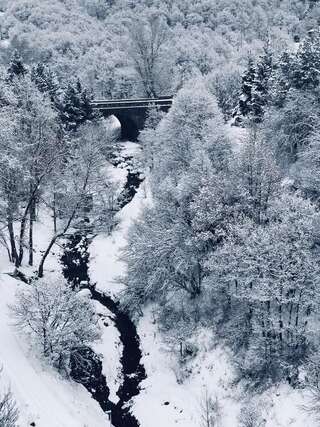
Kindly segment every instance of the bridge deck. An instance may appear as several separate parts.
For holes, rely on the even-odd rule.
[[[109,110],[115,110],[138,109],[146,109],[152,106],[158,106],[164,108],[170,108],[172,104],[172,97],[162,97],[158,98],[149,98],[127,99],[103,100],[95,100],[91,102],[92,107],[96,109]]]

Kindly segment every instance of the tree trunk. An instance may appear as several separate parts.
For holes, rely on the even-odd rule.
[[[54,229],[54,233],[57,233],[57,219],[56,202],[56,192],[54,192],[53,201],[53,221]]]
[[[279,332],[280,348],[282,354],[283,348],[283,328],[282,311],[282,304],[281,301],[278,308],[279,320],[278,318],[279,326]]]
[[[35,218],[35,200],[33,199],[30,209],[29,216],[29,260],[28,262],[31,267],[33,264],[33,225]]]
[[[191,280],[191,285],[190,292],[191,298],[195,298],[199,296],[201,294],[202,274],[202,269],[199,261],[198,261],[194,269]]]
[[[24,254],[24,248],[23,250],[24,242],[24,238],[26,227],[29,212],[35,202],[37,192],[40,184],[44,176],[42,176],[38,181],[37,185],[33,187],[35,188],[30,189],[29,199],[26,207],[23,214],[20,224],[19,248],[19,256],[16,263],[16,267],[20,266],[22,262]]]
[[[23,259],[24,253],[24,247],[23,249],[24,243],[24,238],[27,220],[27,216],[29,211],[30,205],[29,203],[26,209],[23,216],[21,220],[20,226],[19,245],[19,253],[18,257],[16,261],[16,267],[20,267]]]
[[[44,265],[45,261],[51,250],[56,241],[60,238],[64,236],[70,227],[72,223],[81,204],[77,204],[74,208],[64,228],[60,233],[56,233],[51,240],[46,250],[41,259],[38,270],[38,276],[39,278],[43,277]],[[89,178],[89,174],[88,172],[86,178],[82,187],[83,192],[84,192],[87,186]]]
[[[17,258],[17,253],[15,241],[14,231],[13,224],[13,220],[11,215],[9,215],[8,220],[8,224],[7,224],[9,235],[11,250],[11,260],[12,262],[16,262]]]
[[[56,241],[59,237],[59,235],[55,235],[51,240],[46,250],[41,259],[38,270],[38,277],[41,278],[43,277],[44,265],[45,261],[51,250]]]
[[[71,225],[72,222],[75,216],[77,211],[78,207],[73,210],[73,211],[65,227],[61,232],[54,235],[41,259],[38,270],[38,277],[41,278],[43,277],[44,265],[45,261],[51,250],[53,246],[57,240],[65,235]]]
[[[8,257],[10,262],[13,262],[11,254],[9,247],[6,247],[7,253],[8,253]]]

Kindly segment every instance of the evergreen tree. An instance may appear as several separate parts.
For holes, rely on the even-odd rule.
[[[92,96],[89,95],[87,89],[82,89],[82,85],[78,79],[75,85],[69,84],[64,95],[59,107],[60,113],[60,119],[63,124],[67,130],[76,130],[82,124],[88,121],[92,121],[96,116],[91,105]]]
[[[258,62],[255,67],[255,73],[252,87],[251,96],[251,110],[253,118],[255,122],[261,122],[264,112],[264,108],[268,102],[269,92],[269,81],[272,71],[273,64],[273,60],[272,53],[268,46],[266,46],[263,54]]]
[[[292,72],[292,68],[294,59],[292,54],[285,50],[280,57],[277,62],[274,63],[272,74],[270,78],[270,99],[271,103],[277,107],[283,107],[289,90],[291,85]]]
[[[317,31],[310,31],[307,37],[301,44],[297,52],[293,54],[287,51],[283,52],[278,61],[273,66],[272,74],[269,82],[270,88],[270,99],[272,104],[281,108],[285,106],[286,101],[292,90],[307,91],[311,91],[319,86],[320,81],[319,77],[320,69],[320,33]]]
[[[78,126],[80,122],[79,118],[81,117],[81,113],[80,100],[79,95],[73,86],[69,84],[64,95],[61,105],[60,118],[62,123],[66,128],[68,130],[75,130]]]
[[[59,83],[57,77],[54,72],[51,71],[50,68],[42,63],[40,63],[32,68],[31,73],[31,79],[36,85],[40,92],[48,93],[52,102],[56,102],[60,91]]]
[[[308,89],[312,89],[319,86],[320,60],[320,35],[319,31],[310,31],[307,37],[303,42],[300,47],[298,51],[293,65],[292,80],[292,84],[296,89],[300,89],[304,90]]]
[[[23,61],[18,51],[16,50],[15,50],[12,56],[7,73],[8,75],[8,80],[11,81],[16,77],[20,77],[25,75],[27,73],[27,69],[23,63]]]
[[[79,79],[77,79],[75,86],[75,90],[80,94],[82,93],[82,87],[81,83]]]
[[[82,122],[91,121],[95,119],[96,118],[96,114],[93,109],[91,103],[93,96],[91,95],[87,89],[83,89],[80,95],[80,105],[82,113]]]
[[[252,110],[252,88],[254,83],[255,77],[255,72],[256,74],[254,63],[252,58],[249,58],[248,65],[246,70],[242,77],[242,81],[240,98],[239,103],[239,111],[242,116],[247,116]]]
[[[239,112],[244,118],[249,116],[256,122],[261,122],[264,112],[264,108],[268,102],[269,92],[269,82],[273,67],[273,62],[272,53],[268,46],[266,46],[263,55],[260,56],[259,60],[255,65],[251,57],[249,60],[247,69],[243,75],[242,80],[241,93],[239,103]]]

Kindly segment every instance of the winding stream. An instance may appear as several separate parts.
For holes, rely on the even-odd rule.
[[[90,237],[87,232],[78,232],[69,237],[64,253],[61,258],[63,266],[64,275],[73,288],[89,288],[93,300],[97,301],[113,313],[115,326],[119,332],[123,350],[121,358],[122,374],[123,380],[117,392],[119,399],[117,405],[109,400],[109,390],[103,371],[102,361],[91,348],[84,348],[83,353],[83,363],[79,363],[79,360],[71,360],[71,375],[74,380],[82,384],[99,404],[104,411],[111,411],[112,417],[112,423],[114,427],[139,427],[139,422],[130,412],[130,399],[138,394],[140,390],[139,384],[146,376],[145,370],[141,362],[141,354],[139,337],[135,325],[128,315],[122,311],[117,301],[96,289],[94,284],[91,284],[88,270]],[[120,209],[132,200],[139,186],[143,180],[138,172],[132,170],[129,166],[126,184],[119,198],[119,205]],[[130,163],[131,157],[127,156],[124,160],[125,164]],[[120,165],[119,161],[116,166]]]

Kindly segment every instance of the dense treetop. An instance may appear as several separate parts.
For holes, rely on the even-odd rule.
[[[241,68],[245,65],[249,52],[253,55],[262,49],[267,39],[273,47],[286,46],[292,47],[294,41],[304,36],[308,30],[317,26],[320,9],[318,2],[301,0],[265,0],[257,2],[253,0],[239,1],[214,0],[192,1],[181,0],[153,1],[70,0],[66,1],[32,0],[20,0],[14,1],[2,0],[0,4],[2,12],[0,19],[0,32],[2,41],[1,62],[7,65],[14,49],[18,49],[26,63],[49,62],[62,81],[69,80],[71,76],[77,76],[98,95],[116,97],[145,92],[146,88],[137,65],[137,40],[149,44],[155,20],[162,18],[161,30],[167,35],[161,44],[153,65],[153,77],[158,81],[157,92],[175,92],[184,81],[195,75],[219,75],[230,71],[232,64]]]

